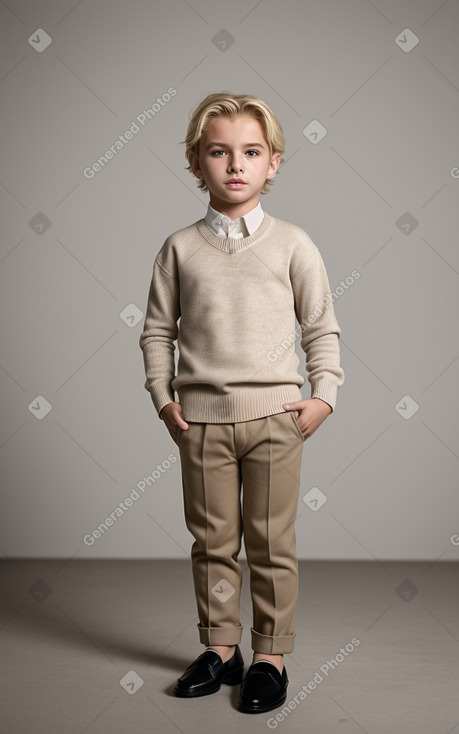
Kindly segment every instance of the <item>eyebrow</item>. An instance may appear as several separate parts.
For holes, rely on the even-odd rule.
[[[212,142],[204,146],[206,150],[214,146],[224,147],[228,146],[224,143],[216,142]],[[243,147],[249,147],[251,148],[258,147],[263,149],[265,147],[260,143],[254,142],[256,143],[245,143]]]

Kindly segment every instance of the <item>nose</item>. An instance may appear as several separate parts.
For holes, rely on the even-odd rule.
[[[243,163],[242,158],[239,157],[239,155],[233,155],[229,157],[228,164],[228,171],[229,173],[234,172],[242,172],[243,170]]]

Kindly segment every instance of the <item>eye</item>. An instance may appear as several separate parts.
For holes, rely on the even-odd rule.
[[[250,150],[246,152],[248,153],[249,157],[255,157],[259,155],[259,152],[256,150]],[[253,154],[255,155],[250,155]]]
[[[211,152],[211,156],[220,157],[222,157],[218,155],[220,154],[224,154],[226,152],[222,150],[214,150]]]

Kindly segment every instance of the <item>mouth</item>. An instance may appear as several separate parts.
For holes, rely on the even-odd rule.
[[[224,184],[231,188],[240,188],[246,185],[246,182],[240,179],[232,179],[228,181]]]

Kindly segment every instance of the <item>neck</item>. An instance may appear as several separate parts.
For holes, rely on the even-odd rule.
[[[218,199],[214,199],[211,195],[209,203],[212,207],[219,212],[224,213],[230,218],[234,220],[245,215],[246,214],[256,207],[259,202],[259,198],[254,199],[246,202],[233,204],[222,201]]]

